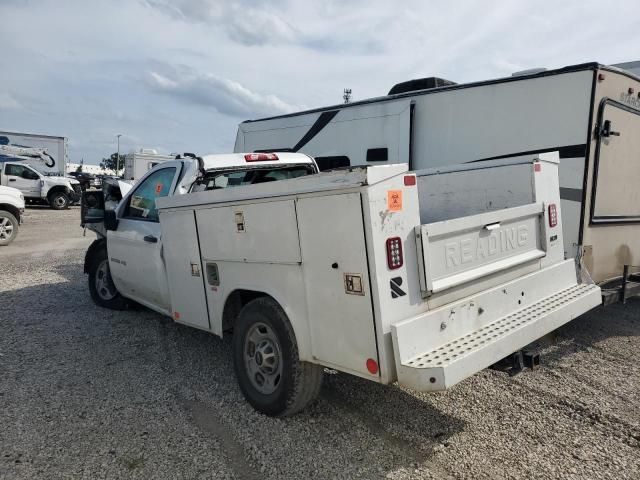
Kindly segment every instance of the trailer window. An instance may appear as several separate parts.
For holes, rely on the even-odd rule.
[[[326,156],[324,157],[316,157],[315,159],[317,164],[320,171],[324,171],[341,168],[348,167],[351,165],[350,160],[348,156]]]
[[[131,196],[125,212],[125,217],[150,221],[158,222],[158,216],[157,207],[155,201],[157,197],[163,197],[168,195],[176,171],[175,167],[161,169],[155,172],[148,177],[141,183],[137,187]]]
[[[273,167],[261,169],[245,169],[210,172],[206,173],[203,177],[195,182],[191,190],[193,192],[198,192],[205,191],[270,182],[274,181],[291,179],[313,174],[314,170],[312,165],[297,165],[286,167]]]

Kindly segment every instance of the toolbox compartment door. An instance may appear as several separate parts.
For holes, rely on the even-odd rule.
[[[166,268],[171,304],[171,311],[174,321],[210,331],[210,324],[204,285],[204,274],[201,259],[197,226],[193,210],[174,211],[162,212],[160,221],[162,230],[163,252]]]
[[[545,256],[544,244],[541,240],[544,214],[544,207],[542,203],[535,203],[522,206],[427,224],[416,227],[421,286],[423,293],[429,295],[491,275],[495,276],[501,272],[530,263]]]
[[[369,372],[366,365],[368,359],[378,360],[367,258],[367,250],[364,233],[360,193],[344,194],[302,198],[297,201],[297,210],[302,256],[302,267],[308,307],[310,335],[313,356],[324,364],[367,378],[377,378],[378,372]]]

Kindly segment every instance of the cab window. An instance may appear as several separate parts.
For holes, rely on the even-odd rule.
[[[197,180],[192,187],[191,192],[199,192],[226,188],[231,187],[242,186],[296,178],[308,175],[315,173],[313,165],[296,165],[285,167],[276,167],[260,169],[254,168],[248,169],[230,170],[214,172],[208,172],[202,177]]]
[[[177,169],[173,167],[159,170],[155,172],[139,184],[131,196],[126,210],[125,217],[135,219],[157,222],[159,222],[157,208],[155,201],[157,197],[163,197],[168,195]]]
[[[22,165],[7,164],[5,168],[5,174],[8,175],[20,177],[26,179],[30,179],[35,180],[40,179],[38,175],[30,169]]]

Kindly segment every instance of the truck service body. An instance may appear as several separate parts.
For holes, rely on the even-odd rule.
[[[350,165],[375,165],[398,162],[408,163],[413,170],[555,151],[560,153],[560,188],[564,217],[564,247],[567,257],[580,258],[597,283],[621,275],[624,265],[640,265],[640,164],[636,161],[640,153],[640,79],[628,71],[589,62],[554,70],[539,69],[504,78],[458,85],[441,79],[427,79],[396,85],[388,96],[257,120],[248,120],[238,126],[235,151],[281,150],[307,153],[315,157],[321,169]]]
[[[191,166],[184,172],[180,160],[155,167],[119,204],[113,215],[105,217],[106,234],[89,249],[85,265],[94,301],[109,305],[109,295],[131,298],[182,323],[220,335],[233,328],[234,364],[241,390],[255,408],[270,415],[286,415],[301,410],[318,392],[324,366],[386,384],[394,382],[420,391],[443,390],[520,349],[600,303],[600,288],[578,282],[574,261],[564,259],[556,157],[542,156],[469,169],[408,173],[406,165],[362,167],[280,181],[227,188],[230,176],[219,189],[215,177],[196,180]],[[135,201],[138,189],[144,190],[149,181],[156,192],[157,221],[131,217],[131,208],[151,211],[148,203]],[[512,179],[514,186],[505,192],[505,180]],[[447,210],[440,208],[445,190]]]

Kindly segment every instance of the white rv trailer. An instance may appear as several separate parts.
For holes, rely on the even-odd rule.
[[[144,148],[136,152],[132,152],[125,155],[124,162],[124,180],[138,180],[154,167],[160,163],[175,159],[175,155],[168,155],[160,154],[154,149],[148,149]]]
[[[387,96],[258,120],[244,121],[238,128],[235,151],[299,151],[314,156],[321,169],[365,164],[370,165],[405,162],[414,170],[554,151],[560,152],[560,179],[566,256],[580,257],[596,282],[621,275],[624,265],[640,264],[640,96],[640,78],[624,70],[595,63],[589,63],[557,69],[521,72],[510,77],[458,85],[435,78],[416,80],[396,85]]]

